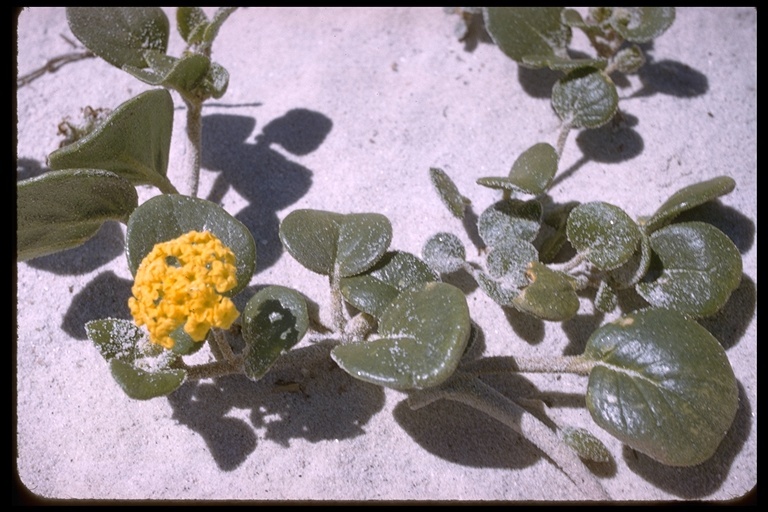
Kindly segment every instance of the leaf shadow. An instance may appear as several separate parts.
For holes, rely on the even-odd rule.
[[[167,397],[175,420],[201,435],[207,444],[216,463],[223,471],[231,471],[240,466],[255,449],[260,440],[269,440],[287,448],[293,439],[304,439],[314,443],[322,441],[353,438],[364,434],[364,425],[385,405],[383,388],[356,380],[337,367],[330,358],[330,343],[320,343],[288,351],[261,380],[254,382],[243,376],[227,376],[204,382],[187,382]],[[234,409],[248,410],[250,423],[226,415]]]
[[[272,146],[279,146],[292,155],[301,156],[316,151],[332,128],[332,121],[323,114],[305,109],[294,109],[266,124],[255,138],[255,143],[247,142],[256,124],[256,120],[250,117],[220,114],[207,115],[203,119],[202,146],[202,168],[219,172],[207,199],[219,205],[230,187],[235,189],[249,204],[234,216],[250,229],[257,243],[257,273],[274,264],[282,253],[282,246],[278,238],[279,226],[278,212],[299,200],[310,188],[312,181],[312,171],[287,158]]]
[[[132,281],[118,277],[113,271],[104,271],[88,282],[80,292],[73,296],[69,307],[64,315],[61,328],[69,335],[76,339],[87,339],[85,325],[88,321],[110,318],[132,319],[128,305],[128,300],[131,296]]]
[[[692,467],[673,467],[662,464],[645,455],[625,446],[623,450],[623,457],[628,467],[639,476],[662,490],[685,499],[698,499],[713,493],[719,489],[728,476],[737,454],[741,452],[751,430],[752,407],[742,386],[739,382],[739,406],[734,421],[713,456],[703,463]]]

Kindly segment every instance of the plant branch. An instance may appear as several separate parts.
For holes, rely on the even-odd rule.
[[[186,187],[188,195],[192,197],[197,197],[199,185],[201,144],[202,130],[202,102],[183,97],[187,107],[186,128],[187,141],[186,142],[184,171],[185,173]]]
[[[440,399],[446,399],[463,403],[485,413],[509,427],[530,441],[553,461],[577,486],[588,500],[607,500],[611,498],[597,479],[586,467],[574,451],[565,445],[554,432],[541,421],[522,407],[476,377],[458,374],[440,387],[423,390],[409,396],[409,406],[414,410]]]
[[[537,357],[529,357],[487,357],[466,363],[460,368],[463,372],[477,375],[507,373],[568,373],[577,375],[588,376],[594,365],[593,361],[586,360],[581,356]]]

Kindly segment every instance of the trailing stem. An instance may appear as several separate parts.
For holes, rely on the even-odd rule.
[[[202,124],[201,114],[202,110],[202,102],[183,98],[187,108],[186,128],[187,142],[185,152],[185,163],[184,168],[186,183],[186,188],[190,197],[197,197],[199,184],[201,144]]]
[[[577,486],[588,500],[607,500],[611,498],[597,479],[585,466],[574,451],[565,445],[553,431],[532,414],[510,399],[486,384],[478,378],[470,375],[457,373],[454,377],[439,387],[423,390],[409,396],[409,404],[412,409],[417,409],[442,398],[463,403],[485,413],[509,427],[530,441],[550,458]]]

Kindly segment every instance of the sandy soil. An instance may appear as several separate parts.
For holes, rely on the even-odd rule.
[[[308,339],[261,382],[232,377],[186,384],[171,396],[143,402],[130,400],[114,382],[102,358],[85,336],[84,322],[105,317],[127,318],[131,279],[122,248],[124,226],[109,223],[83,247],[18,264],[15,411],[17,487],[25,499],[320,500],[580,500],[578,488],[527,441],[467,407],[442,402],[411,412],[403,394],[352,380]],[[556,143],[559,123],[549,104],[552,74],[521,69],[488,42],[461,43],[453,36],[456,19],[437,8],[250,8],[237,11],[225,24],[213,55],[232,76],[226,96],[205,106],[201,196],[218,202],[254,231],[260,257],[251,288],[275,283],[301,290],[327,315],[327,282],[304,269],[282,250],[277,237],[278,222],[296,208],[385,213],[394,227],[393,248],[419,254],[427,237],[441,230],[458,234],[473,255],[474,241],[441,204],[429,181],[429,167],[442,167],[472,201],[477,215],[498,196],[474,182],[482,176],[505,175],[516,156],[536,142]],[[649,63],[639,75],[617,78],[624,121],[602,129],[571,134],[551,196],[556,201],[608,201],[636,217],[652,213],[675,189],[725,173],[737,181],[737,190],[695,213],[726,231],[743,253],[743,282],[722,313],[703,322],[725,346],[739,383],[741,403],[734,423],[714,457],[697,468],[668,468],[627,448],[595,425],[584,407],[585,378],[569,376],[496,379],[493,385],[510,394],[523,387],[549,397],[551,418],[590,430],[610,447],[613,463],[589,466],[614,500],[730,500],[744,496],[757,484],[756,243],[756,9],[679,9],[673,27],[648,49]],[[98,59],[86,59],[46,74],[17,90],[17,179],[44,173],[47,155],[58,146],[57,123],[86,106],[113,108],[148,87]],[[486,355],[578,354],[592,330],[607,319],[593,311],[586,296],[579,316],[561,325],[536,321],[494,305],[459,274],[448,280],[466,289],[473,319],[481,326]],[[18,18],[18,74],[25,74],[72,48],[62,36],[72,38],[62,8],[25,9]],[[177,108],[169,177],[178,181],[182,156],[182,104],[176,95]],[[182,41],[174,32],[169,53],[178,54]],[[141,201],[156,194],[156,189],[140,188]],[[290,392],[283,382],[300,382],[301,392]]]

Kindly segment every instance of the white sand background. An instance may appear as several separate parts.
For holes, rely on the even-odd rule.
[[[112,379],[107,365],[85,335],[84,322],[105,317],[130,318],[126,303],[132,282],[122,249],[124,226],[109,222],[91,241],[76,249],[18,264],[15,403],[16,488],[23,499],[170,500],[492,500],[497,501],[580,500],[578,488],[533,446],[490,418],[462,405],[439,403],[411,412],[403,394],[356,381],[340,370],[310,336],[259,383],[238,376],[185,384],[171,396],[145,401],[130,400]],[[453,35],[458,18],[438,8],[246,8],[233,13],[215,43],[213,57],[230,71],[228,94],[204,107],[204,157],[200,196],[217,201],[253,229],[259,252],[257,271],[241,304],[260,286],[274,283],[296,288],[314,301],[327,319],[327,282],[296,263],[278,244],[277,223],[296,208],[385,213],[393,225],[392,248],[419,254],[426,238],[439,231],[452,231],[466,243],[470,259],[479,261],[473,240],[443,206],[429,182],[429,167],[442,167],[471,200],[477,215],[499,195],[474,183],[482,176],[505,176],[516,156],[536,142],[556,143],[559,125],[548,100],[554,74],[522,69],[487,42],[465,45]],[[611,449],[614,462],[589,466],[615,501],[730,500],[742,497],[757,485],[756,264],[756,74],[756,9],[679,8],[674,26],[646,49],[651,61],[640,75],[616,77],[624,121],[599,130],[571,133],[551,195],[554,201],[606,201],[624,208],[633,218],[651,213],[678,188],[720,175],[730,175],[738,182],[735,191],[689,216],[715,223],[735,242],[745,261],[742,284],[721,313],[702,322],[724,344],[738,380],[741,404],[731,430],[712,459],[697,467],[671,469],[627,448],[594,424],[584,406],[585,378],[532,375],[488,380],[505,393],[532,392],[545,398],[556,421],[589,429]],[[16,91],[18,122],[17,179],[45,172],[47,155],[58,147],[57,124],[86,106],[112,108],[149,87],[99,59],[86,59],[46,74]],[[592,330],[610,318],[595,313],[586,295],[579,316],[563,324],[540,322],[498,307],[459,274],[446,279],[466,289],[472,317],[481,327],[487,355],[579,354]],[[63,8],[31,8],[18,16],[18,74],[24,74],[73,49],[62,36],[72,39]],[[179,184],[184,113],[180,99],[173,94],[177,106],[169,177]],[[169,52],[177,55],[183,45],[175,29],[175,10],[167,9],[173,25]],[[141,202],[158,193],[154,188],[140,187]]]

